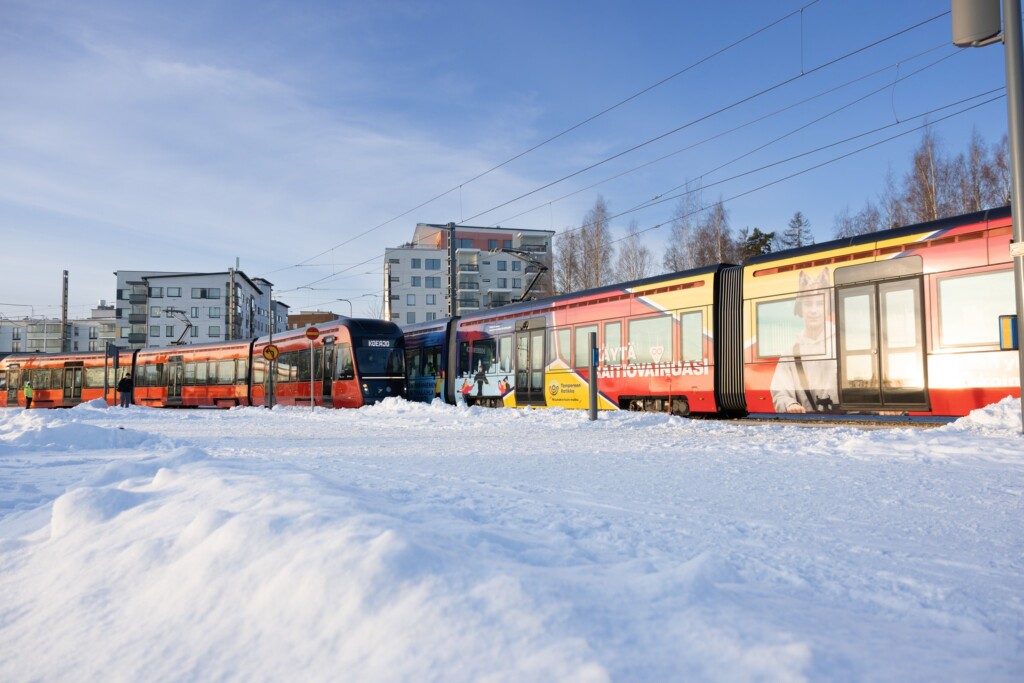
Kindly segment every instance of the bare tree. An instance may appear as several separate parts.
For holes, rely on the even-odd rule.
[[[877,206],[867,199],[862,209],[855,214],[851,214],[848,205],[836,217],[834,225],[834,237],[841,239],[876,232],[884,227],[882,215]]]
[[[905,178],[904,201],[910,219],[916,222],[924,222],[934,220],[957,213],[956,188],[954,164],[945,159],[938,140],[930,128],[925,128],[920,145],[913,155],[911,169]]]
[[[630,222],[627,233],[618,250],[616,265],[616,276],[618,280],[623,282],[641,279],[650,275],[652,268],[652,256],[649,248],[643,244],[642,239],[637,221],[635,219]]]
[[[686,188],[686,192],[680,199],[675,208],[672,219],[671,230],[663,260],[663,266],[666,272],[675,272],[689,269],[694,267],[694,261],[692,249],[692,237],[696,231],[700,209],[699,186],[694,181],[694,189],[688,181]]]
[[[555,266],[553,278],[553,284],[557,293],[565,293],[577,291],[582,288],[582,272],[581,261],[583,257],[580,233],[576,228],[565,228],[557,237],[556,243]]]
[[[992,176],[989,182],[992,194],[990,200],[992,206],[1001,206],[1010,204],[1012,181],[1008,135],[1004,134],[1003,138],[994,147],[989,172]]]
[[[694,267],[698,267],[736,260],[736,249],[732,239],[731,230],[728,223],[728,214],[720,198],[707,212],[704,217],[699,223],[693,238]]]
[[[883,190],[879,197],[881,221],[880,225],[884,229],[899,227],[905,225],[909,222],[906,208],[903,203],[901,190],[898,188],[894,173],[891,166],[889,166],[885,178]]]
[[[583,223],[579,231],[580,241],[579,247],[583,256],[580,266],[582,277],[582,288],[586,289],[607,284],[612,278],[612,258],[614,251],[610,230],[609,210],[602,196],[598,196],[592,209],[584,216]]]

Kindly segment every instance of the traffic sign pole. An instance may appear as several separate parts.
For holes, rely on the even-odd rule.
[[[310,395],[311,411],[313,411],[315,406],[315,398],[314,385],[315,371],[314,342],[319,336],[319,330],[315,327],[311,327],[307,329],[305,334],[310,341],[310,365],[309,369],[310,375]]]

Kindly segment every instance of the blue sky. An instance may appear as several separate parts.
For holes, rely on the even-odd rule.
[[[273,281],[276,296],[296,309],[333,310],[369,314],[381,290],[383,250],[409,240],[417,221],[560,230],[577,225],[600,193],[615,215],[699,178],[705,202],[733,197],[921,124],[921,114],[1005,85],[1002,46],[960,51],[951,45],[949,15],[851,57],[829,62],[949,9],[949,0],[683,3],[655,2],[85,2],[0,0],[0,218],[5,242],[0,259],[0,316],[60,315],[61,270],[69,269],[71,316],[86,316],[99,299],[114,299],[115,269],[224,271],[239,259],[244,272]],[[835,215],[877,197],[889,167],[901,178],[921,134],[914,133],[727,202],[732,228],[781,229],[797,210],[808,217],[819,242],[831,238]],[[929,115],[946,151],[960,152],[975,128],[992,144],[1006,133],[1005,98],[941,122],[937,119],[980,100]],[[674,200],[614,219],[616,237],[635,219],[659,264]],[[471,183],[467,181],[793,12],[788,19]],[[754,169],[897,122],[885,131],[763,170]],[[547,185],[662,135],[658,140],[544,189]],[[842,110],[797,132],[791,132],[837,109]]]

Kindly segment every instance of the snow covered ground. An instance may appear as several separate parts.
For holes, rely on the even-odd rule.
[[[91,404],[67,411],[0,409],[0,681],[89,681],[1021,681],[1024,677],[1024,457],[1019,401],[1007,400],[950,425],[929,430],[822,428],[697,421],[654,415],[603,412],[593,424],[584,412],[469,409],[393,401],[356,411],[246,408],[223,412],[120,409]]]

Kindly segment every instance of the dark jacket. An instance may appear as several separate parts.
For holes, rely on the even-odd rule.
[[[133,389],[133,381],[131,376],[125,376],[118,382],[116,387],[119,392],[131,392]]]

